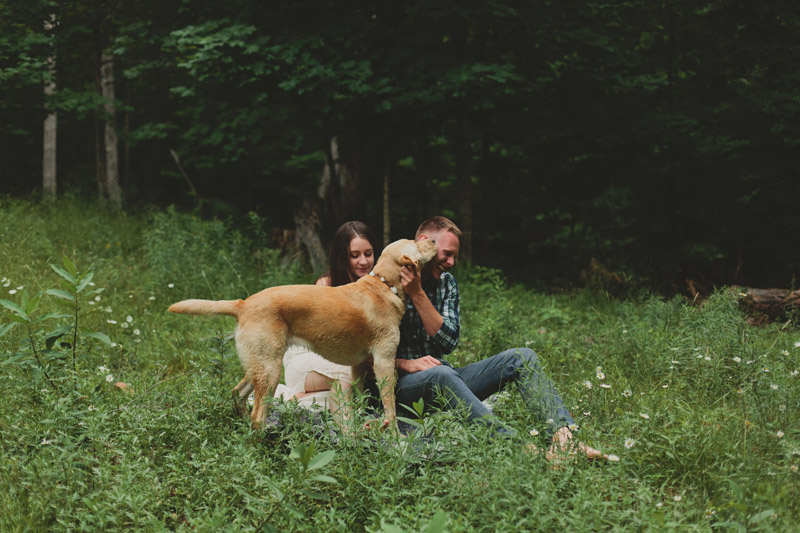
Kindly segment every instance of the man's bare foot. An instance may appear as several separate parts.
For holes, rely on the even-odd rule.
[[[574,460],[577,456],[581,455],[591,460],[620,461],[618,456],[606,454],[583,443],[573,439],[573,433],[566,427],[562,427],[557,431],[553,437],[552,444],[546,454],[546,459],[554,464],[562,463],[566,461]]]

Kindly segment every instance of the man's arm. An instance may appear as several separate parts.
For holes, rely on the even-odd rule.
[[[430,341],[438,347],[445,355],[456,349],[461,328],[459,313],[459,302],[458,287],[452,276],[448,275],[441,283],[447,283],[447,293],[437,309],[422,289],[419,273],[408,267],[403,267],[400,272],[400,280],[407,295],[419,315],[424,330]]]
[[[421,279],[419,273],[407,266],[401,268],[400,274],[402,287],[416,309],[419,315],[426,333],[432,337],[439,331],[442,326],[444,319],[430,301],[421,286]]]

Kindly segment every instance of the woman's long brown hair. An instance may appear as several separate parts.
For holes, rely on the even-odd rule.
[[[372,232],[367,225],[359,221],[351,221],[343,223],[337,230],[329,254],[329,270],[322,275],[321,278],[330,277],[331,286],[338,286],[346,284],[356,280],[352,279],[349,267],[350,253],[349,244],[354,237],[358,237],[366,239],[372,246],[373,250],[373,257],[377,258],[379,251],[376,245],[376,240]]]

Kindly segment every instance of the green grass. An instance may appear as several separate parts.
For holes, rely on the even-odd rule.
[[[229,391],[242,375],[229,335],[234,323],[229,319],[174,316],[164,312],[168,304],[186,297],[237,298],[278,283],[310,283],[312,276],[265,247],[260,232],[237,233],[221,222],[205,221],[171,211],[138,215],[110,214],[95,205],[71,197],[46,208],[26,201],[0,200],[0,297],[19,304],[23,295],[58,287],[62,277],[49,266],[69,256],[81,276],[93,265],[93,284],[79,294],[78,337],[74,347],[72,332],[45,343],[49,332],[75,323],[69,302],[45,293],[31,319],[56,311],[71,316],[48,319],[27,328],[20,323],[0,338],[0,530],[323,530],[409,531],[598,530],[796,530],[800,517],[800,416],[800,333],[794,323],[749,327],[737,307],[735,294],[716,292],[702,308],[647,295],[622,301],[594,292],[545,294],[505,283],[500,272],[476,268],[456,272],[462,294],[462,344],[450,360],[463,365],[512,346],[530,346],[539,354],[581,428],[582,440],[622,457],[618,464],[594,465],[580,462],[556,472],[540,457],[523,454],[520,440],[490,440],[481,427],[464,426],[453,413],[433,413],[427,423],[435,428],[433,442],[409,444],[377,433],[349,439],[327,426],[313,425],[290,405],[279,406],[282,424],[257,433],[232,415]],[[496,413],[523,433],[537,425],[512,393],[497,400]],[[11,323],[13,311],[0,307],[0,327]],[[105,333],[112,344],[83,335],[90,332]],[[113,387],[118,380],[131,386],[132,394]],[[40,360],[29,350],[32,338]]]

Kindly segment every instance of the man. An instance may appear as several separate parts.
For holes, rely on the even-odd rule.
[[[608,459],[606,455],[581,443],[572,445],[574,422],[551,382],[546,378],[533,351],[526,348],[512,349],[461,368],[455,368],[443,358],[458,345],[460,326],[459,292],[455,279],[449,271],[455,264],[460,247],[461,232],[453,222],[439,215],[422,222],[416,234],[416,240],[434,239],[438,247],[437,256],[419,272],[405,266],[401,272],[401,282],[408,299],[406,312],[400,325],[401,337],[395,365],[398,371],[396,398],[398,404],[410,405],[421,397],[427,406],[437,402],[446,409],[462,405],[466,407],[469,420],[487,423],[497,434],[514,435],[515,431],[497,421],[482,401],[511,382],[517,382],[526,405],[548,423],[546,433],[553,443],[547,453],[548,460],[574,448],[588,457]],[[529,450],[536,450],[531,443]]]

